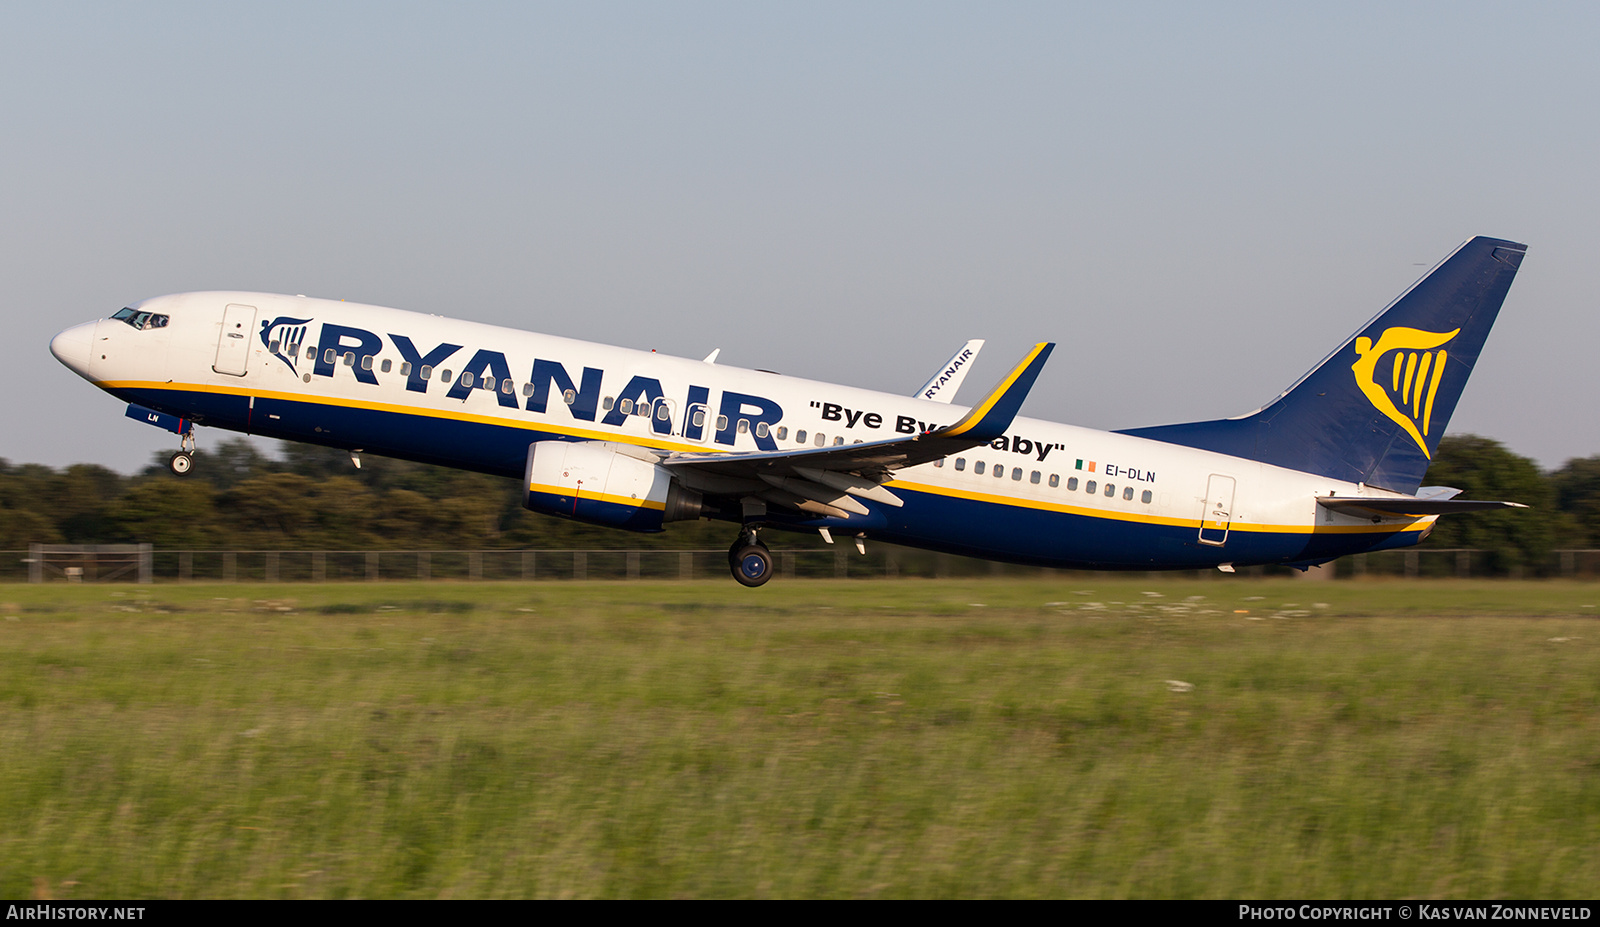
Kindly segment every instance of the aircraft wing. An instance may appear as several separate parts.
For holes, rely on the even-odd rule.
[[[732,453],[673,453],[660,462],[678,472],[687,487],[710,494],[748,496],[807,512],[842,517],[870,512],[854,496],[898,507],[902,502],[883,486],[897,469],[925,463],[990,442],[1006,433],[1054,346],[1052,342],[1036,344],[979,404],[954,424],[917,435],[818,448]]]

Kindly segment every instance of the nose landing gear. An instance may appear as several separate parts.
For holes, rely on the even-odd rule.
[[[747,587],[758,587],[766,583],[774,572],[772,555],[766,545],[759,541],[753,528],[743,530],[728,552],[730,570],[736,581]]]
[[[168,462],[169,469],[175,475],[181,477],[186,476],[191,473],[194,465],[195,440],[192,427],[181,434],[182,442],[182,448],[171,455]]]

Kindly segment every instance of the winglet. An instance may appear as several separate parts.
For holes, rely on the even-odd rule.
[[[960,437],[975,444],[986,443],[1003,434],[1008,429],[1054,347],[1054,343],[1039,343],[994,387],[986,397],[960,420],[947,428],[930,433],[930,437]]]

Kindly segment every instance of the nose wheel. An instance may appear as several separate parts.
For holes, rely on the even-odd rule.
[[[766,583],[774,572],[772,555],[767,546],[756,539],[755,532],[752,530],[741,534],[728,551],[730,571],[737,582],[747,587],[758,587]]]
[[[189,430],[182,434],[182,448],[171,455],[168,462],[169,470],[176,476],[183,477],[188,475],[193,471],[194,462],[195,441],[193,431]]]

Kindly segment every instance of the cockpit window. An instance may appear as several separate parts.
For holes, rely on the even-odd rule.
[[[111,318],[122,321],[134,328],[140,330],[146,330],[163,328],[167,326],[169,319],[167,315],[141,311],[128,307],[117,311]]]

